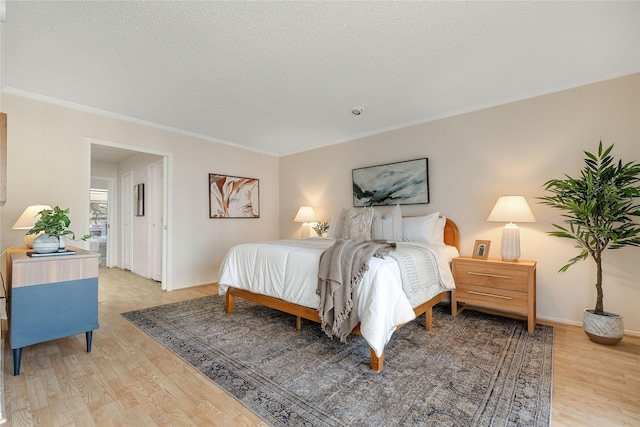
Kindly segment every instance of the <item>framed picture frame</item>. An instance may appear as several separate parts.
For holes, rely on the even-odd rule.
[[[134,185],[134,203],[135,201],[134,210],[134,216],[144,216],[144,183]]]
[[[491,242],[488,240],[476,240],[475,243],[472,258],[479,259],[487,259],[489,254],[490,246]]]
[[[372,206],[420,204],[429,204],[428,158],[422,158],[413,160],[392,163],[375,166],[353,169],[352,173],[353,203],[354,207]]]
[[[209,198],[209,218],[260,218],[259,193],[259,180],[254,178],[249,178],[210,173],[208,178]]]

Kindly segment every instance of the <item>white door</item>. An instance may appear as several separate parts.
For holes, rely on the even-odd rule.
[[[122,268],[131,271],[132,269],[133,235],[132,231],[133,211],[133,181],[132,172],[128,172],[122,175],[122,189],[121,193],[122,219]]]
[[[162,215],[163,209],[163,202],[162,198],[163,190],[163,161],[159,161],[149,165],[148,174],[149,178],[148,205],[149,212],[148,221],[149,230],[148,233],[149,237],[148,241],[149,245],[148,251],[149,257],[148,263],[150,278],[156,281],[162,281],[162,269],[163,219]]]

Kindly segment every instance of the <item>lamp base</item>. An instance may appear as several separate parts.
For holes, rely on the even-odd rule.
[[[515,223],[507,223],[503,229],[501,244],[501,252],[502,261],[509,262],[517,262],[520,257],[520,248],[519,229]]]
[[[301,239],[305,239],[310,237],[310,230],[311,226],[310,223],[304,222],[301,228]]]

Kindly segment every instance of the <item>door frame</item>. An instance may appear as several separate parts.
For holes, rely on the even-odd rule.
[[[120,246],[121,250],[120,264],[122,269],[133,272],[133,224],[133,171],[126,171],[119,176],[121,186],[121,190],[118,196],[120,203],[121,215],[120,232],[113,234],[120,236],[121,240]]]
[[[160,160],[148,165],[148,200],[148,204],[147,204],[149,216],[148,225],[148,236],[154,236],[155,239],[156,228],[152,226],[152,221],[157,223],[158,218],[155,217],[156,208],[156,184],[161,190],[162,184],[162,180],[156,180],[153,172],[159,165],[160,169],[160,174],[164,175],[164,168],[162,160]],[[158,280],[154,274],[155,272],[152,266],[154,263],[156,258],[153,254],[155,251],[154,245],[155,241],[151,237],[148,242],[148,247],[147,251],[148,255],[148,269],[149,275],[152,280]],[[162,204],[160,207],[160,222],[159,226],[162,227]],[[163,262],[161,253],[159,263]],[[162,198],[162,191],[160,191],[159,197]],[[162,239],[162,232],[160,235],[160,239]]]
[[[161,289],[168,291],[173,290],[172,276],[172,268],[168,261],[171,257],[173,236],[171,227],[173,219],[172,208],[173,154],[168,152],[137,146],[125,144],[89,137],[85,137],[85,165],[84,170],[85,180],[85,222],[88,226],[90,215],[90,207],[89,198],[91,175],[91,146],[96,145],[127,150],[135,152],[150,154],[162,157],[163,167],[163,186],[162,193],[163,197],[162,206],[162,272]]]

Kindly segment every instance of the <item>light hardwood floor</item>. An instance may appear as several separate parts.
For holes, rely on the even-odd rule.
[[[216,285],[211,285],[170,292],[161,292],[159,284],[116,269],[100,268],[99,315],[100,329],[94,332],[92,353],[85,353],[84,334],[27,347],[23,352],[21,374],[13,377],[11,352],[6,342],[4,348],[4,389],[7,426],[151,426],[155,425],[194,426],[266,426],[259,418],[163,347],[120,316],[121,312],[209,295],[216,292]],[[555,325],[552,426],[640,426],[640,337],[627,337],[616,347],[606,347],[591,343],[579,327]]]

